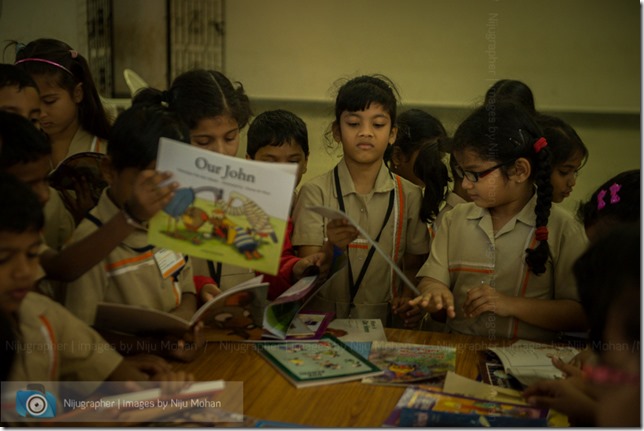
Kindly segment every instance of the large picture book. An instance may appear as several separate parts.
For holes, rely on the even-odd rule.
[[[493,401],[432,390],[418,387],[410,386],[404,392],[392,413],[384,425],[395,426],[465,426],[486,427],[493,426],[528,427],[547,426],[547,410],[524,405]]]
[[[225,326],[227,322],[234,321],[236,326],[229,327],[230,331],[237,331],[240,337],[244,336],[252,323],[252,315],[263,315],[263,311],[266,306],[266,299],[268,283],[262,282],[262,276],[258,276],[221,293],[197,309],[190,320],[186,320],[169,312],[132,305],[102,302],[98,304],[94,327],[101,329],[136,334],[172,333],[180,335],[190,330],[193,325],[199,321],[203,321],[208,326]],[[259,324],[256,336],[260,337],[262,332]],[[244,316],[248,320],[242,322]]]
[[[373,341],[368,360],[383,370],[383,375],[363,379],[364,383],[378,384],[405,385],[422,382],[434,381],[445,378],[448,371],[454,371],[456,362],[456,348],[445,346],[426,345],[385,341]]]
[[[546,344],[523,340],[519,340],[509,346],[505,347],[491,347],[487,350],[496,355],[502,364],[505,372],[511,375],[519,381],[523,386],[528,386],[540,380],[563,378],[563,373],[552,364],[552,357],[559,357],[562,361],[567,362],[580,352],[578,349],[571,347]]]
[[[293,164],[279,164],[262,162],[227,156],[161,137],[159,145],[156,170],[173,172],[171,180],[179,183],[179,187],[170,203],[150,220],[148,234],[150,244],[213,261],[249,268],[272,275],[277,274],[295,184],[297,167]]]
[[[260,344],[258,352],[280,373],[293,385],[298,388],[331,384],[356,380],[371,376],[382,374],[381,370],[333,336],[325,335],[320,340],[312,342],[271,342]]]

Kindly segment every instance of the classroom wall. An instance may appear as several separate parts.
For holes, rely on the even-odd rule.
[[[306,180],[329,169],[337,162],[339,154],[327,151],[323,137],[332,117],[332,99],[336,80],[361,74],[384,73],[396,83],[401,93],[402,110],[414,107],[425,109],[443,121],[448,131],[453,132],[495,80],[505,78],[520,79],[532,87],[538,110],[563,117],[574,126],[590,150],[590,158],[583,170],[574,193],[563,205],[572,209],[601,183],[622,170],[640,167],[640,5],[631,0],[399,0],[395,2],[383,0],[225,0],[225,34],[224,71],[228,76],[243,83],[257,113],[278,107],[294,111],[307,122],[311,144],[311,155]],[[13,39],[28,41],[38,37],[54,37],[64,40],[82,52],[86,49],[85,4],[84,0],[0,0],[0,40]],[[244,155],[244,144],[238,155]]]

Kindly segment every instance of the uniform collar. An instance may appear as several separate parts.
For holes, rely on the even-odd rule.
[[[395,186],[392,180],[392,176],[386,165],[382,161],[373,189],[373,193],[383,193],[391,191]],[[347,166],[344,157],[337,165],[339,178],[341,183],[342,195],[347,196],[350,194],[356,194],[355,187]],[[338,197],[335,188],[333,192],[336,199]]]

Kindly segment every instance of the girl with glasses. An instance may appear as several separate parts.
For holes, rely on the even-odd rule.
[[[448,331],[495,337],[546,340],[555,339],[559,331],[586,330],[587,324],[579,300],[571,270],[573,262],[585,249],[587,240],[581,227],[566,210],[551,206],[552,196],[550,150],[532,116],[515,104],[499,103],[491,107],[480,107],[458,127],[453,139],[453,153],[463,188],[474,202],[458,205],[445,215],[433,241],[429,258],[417,275],[422,278],[419,287],[422,294],[409,303],[419,305],[431,313],[446,313]]]

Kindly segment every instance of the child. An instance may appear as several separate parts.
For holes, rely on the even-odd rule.
[[[41,127],[50,138],[52,145],[52,163],[55,168],[67,156],[86,151],[105,152],[110,123],[102,104],[95,85],[86,59],[64,42],[53,39],[38,39],[31,42],[16,52],[16,65],[33,77],[38,86],[42,103]]]
[[[140,90],[133,99],[133,105],[144,104],[164,104],[177,114],[190,129],[190,143],[201,148],[231,156],[236,156],[239,147],[241,130],[247,125],[252,113],[249,100],[241,83],[233,83],[219,71],[193,70],[184,73],[175,78],[167,92],[151,88]],[[212,261],[194,258],[193,261],[196,287],[198,291],[207,286],[205,293],[209,294],[218,292],[221,285],[222,265],[217,263],[217,269]]]
[[[113,127],[108,150],[108,165],[106,169],[111,183],[101,197],[98,204],[76,230],[71,240],[72,244],[81,240],[97,230],[107,220],[120,213],[127,215],[139,227],[121,242],[101,263],[67,286],[65,305],[82,320],[90,324],[94,322],[97,302],[114,302],[149,307],[172,313],[189,320],[196,310],[195,288],[192,279],[192,268],[190,262],[179,254],[167,256],[168,251],[148,244],[146,229],[141,220],[135,220],[127,204],[131,198],[133,182],[142,170],[154,168],[159,138],[164,137],[184,141],[188,141],[189,131],[174,115],[162,107],[150,106],[137,106],[129,109],[119,115]],[[189,360],[195,357],[196,349],[191,348],[187,350],[164,352]],[[169,276],[163,276],[162,260],[181,267]],[[198,348],[202,342],[198,324],[194,330]],[[156,348],[153,343],[149,348]]]
[[[599,365],[585,368],[583,374],[560,380],[541,381],[527,388],[524,395],[530,404],[546,408],[553,408],[567,415],[572,426],[632,427],[641,426],[641,316],[640,231],[639,224],[626,224],[616,227],[596,240],[575,264],[574,271],[583,304],[593,328],[590,339],[591,345],[599,356]]]
[[[619,223],[640,222],[641,218],[640,206],[641,198],[640,168],[623,172],[613,177],[600,186],[592,195],[588,201],[580,204],[577,215],[578,219],[583,223],[588,238],[592,241]]]
[[[552,202],[560,203],[570,195],[576,183],[576,178],[580,170],[587,161],[588,157],[588,151],[583,142],[573,128],[564,121],[556,117],[544,115],[538,115],[537,122],[542,130],[544,136],[548,143],[552,153],[552,168],[551,181],[553,188]]]
[[[3,144],[3,150],[0,154],[0,171],[10,173],[29,186],[38,197],[41,204],[45,205],[51,195],[47,181],[50,165],[51,146],[40,132],[36,130],[28,120],[18,115],[0,111],[0,140]],[[59,251],[43,246],[40,255],[40,263],[48,280],[65,281],[72,281],[103,259],[115,247],[134,230],[124,214],[116,214],[101,228],[84,240]],[[134,183],[135,192],[129,204],[132,212],[141,220],[147,220],[164,207],[172,198],[172,193],[177,187],[177,183],[172,183],[165,187],[158,188],[159,183],[168,179],[170,175],[146,171]]]
[[[257,116],[249,127],[246,159],[256,160],[273,163],[296,163],[298,167],[296,186],[300,183],[302,176],[306,171],[309,152],[308,135],[305,123],[298,116],[288,111],[282,110],[266,111]],[[273,300],[292,285],[296,281],[303,276],[307,268],[320,264],[324,259],[324,253],[319,253],[303,258],[297,256],[291,242],[293,223],[289,217],[280,263],[279,273],[275,276],[264,275],[264,281],[269,282],[268,300]]]
[[[13,65],[7,64],[0,64],[0,111],[5,111],[14,113],[23,116],[32,122],[39,129],[41,110],[40,98],[37,85],[29,75]]]
[[[498,103],[492,117],[484,106],[479,108],[460,125],[455,134],[453,151],[464,188],[472,198],[473,203],[459,205],[446,214],[433,242],[430,257],[418,273],[423,278],[419,286],[422,294],[410,302],[414,305],[420,305],[432,314],[446,309],[449,330],[466,334],[547,340],[553,340],[559,331],[584,330],[587,324],[577,294],[571,271],[573,262],[584,250],[587,242],[580,225],[563,209],[551,207],[550,150],[531,116],[517,105]]]
[[[10,325],[16,344],[2,347],[15,357],[12,363],[2,365],[10,369],[8,380],[41,382],[65,380],[86,382],[76,388],[88,395],[104,380],[120,381],[137,380],[148,380],[150,376],[117,353],[93,330],[75,317],[60,305],[39,294],[31,292],[35,283],[38,263],[38,250],[41,244],[40,231],[45,223],[41,205],[36,197],[27,186],[12,176],[0,172],[0,193],[3,197],[3,209],[0,213],[0,311],[9,320],[3,324],[3,332],[7,329],[6,324]],[[170,370],[152,366],[147,371],[153,374]],[[3,362],[8,359],[3,356]]]
[[[384,156],[385,162],[392,172],[422,187],[428,186],[422,179],[415,175],[414,168],[416,158],[421,147],[426,144],[446,141],[447,136],[446,132],[440,121],[428,113],[419,109],[411,109],[400,114],[397,119],[397,134],[396,139],[393,145],[389,146]]]
[[[490,105],[494,105],[499,102],[512,102],[518,104],[526,110],[531,115],[537,115],[533,94],[529,86],[519,80],[503,79],[496,82],[489,88],[485,95],[484,106],[488,106],[488,109],[493,109]]]
[[[347,253],[349,262],[346,269],[337,274],[328,288],[318,294],[310,304],[311,309],[334,312],[339,318],[378,318],[387,323],[390,316],[389,307],[405,321],[407,326],[416,326],[420,317],[418,308],[408,307],[404,298],[411,294],[399,291],[393,280],[393,271],[380,255],[372,248],[368,251],[367,242],[359,237],[356,229],[339,220],[330,221],[326,227],[323,218],[314,212],[306,210],[308,206],[320,205],[342,210],[355,219],[392,259],[396,264],[403,260],[403,268],[411,279],[424,260],[428,251],[428,232],[426,226],[418,217],[422,197],[420,188],[404,179],[390,173],[383,161],[384,152],[396,139],[396,109],[397,101],[393,86],[386,78],[379,76],[359,76],[348,81],[339,89],[335,105],[335,120],[332,125],[333,138],[342,144],[344,157],[333,170],[304,184],[299,193],[293,215],[294,223],[293,244],[298,247],[300,256],[306,257],[321,251],[326,239]]]

